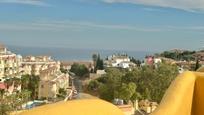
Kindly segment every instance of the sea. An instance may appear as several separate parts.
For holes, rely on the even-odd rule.
[[[92,60],[92,55],[95,54],[100,54],[101,58],[105,59],[108,55],[109,56],[113,54],[122,54],[122,53],[140,60],[143,60],[146,55],[151,55],[155,53],[156,52],[140,51],[133,51],[117,50],[113,50],[95,49],[81,49],[67,48],[63,48],[45,47],[46,48],[41,47],[37,47],[21,46],[8,46],[8,49],[13,52],[20,55],[25,56],[32,55],[37,56],[41,55],[52,56],[55,60],[66,61],[88,61]]]

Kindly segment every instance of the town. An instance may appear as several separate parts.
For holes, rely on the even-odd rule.
[[[188,70],[196,70],[204,64],[204,51],[190,51],[174,49],[170,51],[166,51],[160,54],[154,54],[150,56],[146,56],[143,60],[138,60],[133,57],[129,57],[128,54],[123,53],[110,55],[106,59],[102,59],[99,54],[92,54],[92,61],[64,61],[56,60],[49,56],[35,56],[31,55],[27,56],[22,56],[12,52],[5,46],[1,44],[0,47],[0,79],[1,105],[0,112],[2,115],[14,113],[19,113],[25,110],[52,103],[56,103],[61,101],[65,101],[90,98],[97,97],[113,103],[127,115],[142,115],[149,114],[155,110],[160,102],[164,93],[169,86],[171,82],[178,74]]]

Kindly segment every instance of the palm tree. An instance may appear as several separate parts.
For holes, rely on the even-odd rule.
[[[39,84],[40,78],[39,76],[31,75],[23,75],[21,78],[21,84],[22,82],[21,86],[22,84],[22,90],[27,90],[31,91],[31,95],[32,99],[36,99],[37,97]]]
[[[28,89],[28,87],[30,80],[30,75],[23,75],[21,78],[21,84],[22,90]]]
[[[38,90],[39,86],[40,77],[39,76],[31,75],[30,78],[30,82],[28,86],[30,91],[32,92],[31,95],[32,99],[37,99]]]

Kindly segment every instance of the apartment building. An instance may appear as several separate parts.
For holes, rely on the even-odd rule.
[[[51,67],[57,67],[58,70],[60,70],[60,62],[58,61],[53,60],[50,56],[27,56],[23,58],[22,65],[21,70],[22,68],[22,74],[36,75],[40,75],[40,71],[46,70],[47,69]]]
[[[57,96],[58,92],[59,89],[61,88],[65,89],[68,88],[69,84],[69,76],[70,75],[61,73],[60,68],[60,62],[58,61],[56,61],[49,56],[27,56],[23,58],[21,69],[22,69],[22,74],[37,75],[40,77],[39,88],[38,97],[41,98],[54,98]]]
[[[22,56],[18,55],[15,54],[8,50],[7,49],[4,45],[0,45],[0,82],[4,80],[5,78],[14,77],[19,77],[20,75],[21,70],[20,68],[22,60]]]
[[[67,74],[61,73],[56,66],[55,66],[48,68],[44,70],[40,71],[40,77],[39,90],[38,97],[41,98],[54,98],[56,97],[58,93],[60,88],[67,89],[69,86],[69,75]]]

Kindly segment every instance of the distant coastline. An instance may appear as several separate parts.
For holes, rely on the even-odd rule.
[[[112,50],[94,49],[82,49],[64,48],[58,48],[48,47],[44,48],[40,47],[36,47],[20,46],[6,46],[13,52],[14,52],[23,56],[32,55],[45,55],[52,56],[54,59],[62,61],[88,61],[92,60],[92,54],[97,53],[99,53],[100,54],[102,58],[106,58],[106,57],[115,53],[115,54],[120,53],[126,53],[130,56],[134,57],[141,60],[147,55],[153,54],[156,52],[138,51],[122,51]]]

